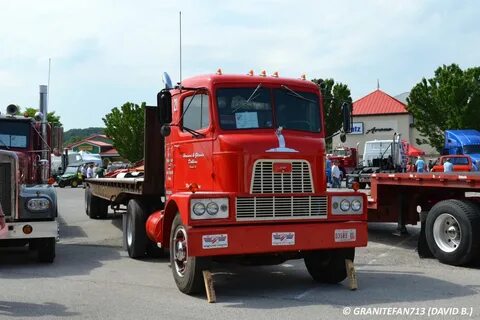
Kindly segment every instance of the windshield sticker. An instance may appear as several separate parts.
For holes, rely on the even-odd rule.
[[[237,112],[239,113],[235,113],[236,126],[238,129],[245,128],[257,128],[259,127],[258,118],[257,112]]]

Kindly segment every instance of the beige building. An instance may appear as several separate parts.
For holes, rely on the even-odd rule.
[[[350,147],[358,147],[359,156],[363,156],[364,145],[366,141],[379,140],[392,140],[395,133],[401,135],[401,139],[406,141],[413,147],[424,151],[427,158],[435,158],[439,153],[432,147],[428,145],[416,145],[416,139],[421,137],[417,129],[413,128],[413,117],[406,109],[406,105],[405,98],[407,94],[403,94],[395,98],[378,89],[368,95],[358,100],[353,103],[353,116],[352,133],[347,134],[347,140],[343,145],[340,141],[339,135],[333,138],[333,146],[342,145]]]

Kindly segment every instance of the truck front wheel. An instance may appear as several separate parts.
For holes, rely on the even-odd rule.
[[[194,294],[200,292],[203,287],[203,278],[202,271],[206,269],[207,260],[204,258],[194,257],[188,256],[188,243],[186,227],[183,224],[180,216],[178,212],[172,223],[170,242],[170,262],[174,279],[179,290],[184,293],[189,294]]]
[[[56,239],[54,238],[42,238],[40,239],[33,240],[36,241],[34,248],[35,247],[38,251],[38,261],[41,262],[47,263],[51,263],[53,262],[55,257],[55,253]]]
[[[344,280],[347,276],[345,261],[347,259],[354,260],[355,252],[355,248],[344,248],[346,249],[320,250],[306,252],[304,256],[304,260],[307,270],[314,280],[323,283],[335,284]]]
[[[478,210],[478,206],[472,202],[451,199],[439,202],[429,211],[426,221],[426,228],[425,232],[428,245],[434,256],[442,263],[453,265],[463,265],[469,263],[479,251],[480,247],[480,214]]]

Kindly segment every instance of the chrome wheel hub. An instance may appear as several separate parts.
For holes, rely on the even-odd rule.
[[[439,215],[435,221],[433,227],[433,236],[436,243],[439,248],[443,251],[449,253],[454,252],[458,248],[461,243],[461,229],[459,224],[455,217],[448,213],[444,213]]]

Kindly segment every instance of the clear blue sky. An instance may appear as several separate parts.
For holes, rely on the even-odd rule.
[[[331,78],[349,85],[354,101],[375,89],[379,78],[381,89],[392,95],[408,91],[424,77],[432,77],[435,69],[442,64],[458,63],[462,68],[480,66],[480,3],[476,1],[422,1],[418,0],[386,1],[262,1],[258,0],[226,1],[128,1],[124,0],[40,1],[0,1],[0,111],[12,102],[23,107],[38,107],[38,85],[47,83],[48,59],[52,59],[49,109],[60,115],[66,129],[104,126],[101,118],[111,110],[127,101],[139,103],[155,104],[156,92],[162,87],[161,74],[167,70],[175,82],[179,80],[178,12],[182,10],[183,30],[183,76],[212,73],[220,66],[225,73],[245,73],[252,69],[258,72],[264,69],[271,73],[278,70],[280,76],[297,77],[304,73],[310,78]]]

